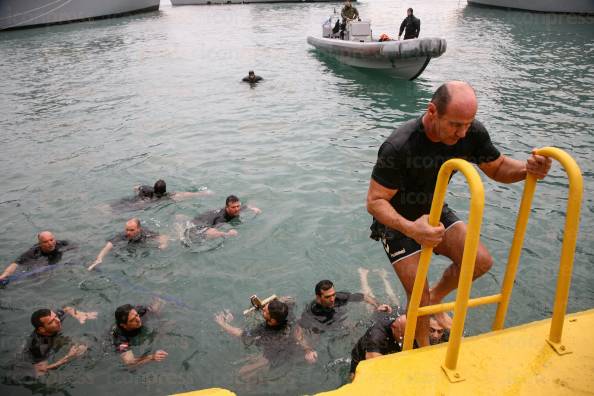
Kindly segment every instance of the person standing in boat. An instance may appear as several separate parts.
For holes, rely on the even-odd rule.
[[[489,178],[502,183],[512,183],[524,180],[529,173],[540,180],[546,176],[551,166],[552,159],[532,153],[526,161],[516,160],[501,154],[491,141],[488,131],[475,117],[478,105],[474,90],[467,82],[453,81],[441,85],[434,94],[425,112],[421,117],[409,121],[396,129],[379,148],[377,160],[372,172],[367,197],[367,210],[373,217],[370,238],[383,242],[383,247],[410,300],[414,284],[422,246],[431,246],[435,252],[452,260],[439,281],[430,288],[425,283],[420,306],[440,303],[458,284],[466,234],[466,226],[448,206],[444,204],[438,226],[430,226],[428,220],[438,173],[443,163],[452,158],[463,158],[477,165]],[[488,272],[494,261],[484,245],[479,244],[474,271],[475,279]],[[420,346],[429,346],[429,317],[423,316],[418,321],[416,340]],[[434,315],[439,324],[448,330],[453,322],[446,312]]]
[[[357,9],[352,5],[351,0],[347,0],[341,11],[342,23],[340,27],[340,38],[344,40],[344,32],[346,29],[346,25],[348,21],[359,20],[359,14]]]
[[[418,38],[420,31],[420,19],[415,17],[413,14],[413,8],[408,8],[407,12],[407,16],[402,22],[400,26],[398,37],[399,41],[404,31],[404,40]]]

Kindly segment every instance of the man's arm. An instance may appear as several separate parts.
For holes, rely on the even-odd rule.
[[[390,306],[386,304],[382,304],[377,301],[374,297],[366,293],[363,293],[363,300],[367,303],[374,307],[375,310],[382,312],[386,312],[390,313],[392,310]]]
[[[507,157],[502,155],[493,161],[479,164],[479,168],[490,178],[498,182],[505,183],[514,183],[525,179],[528,173],[532,174],[538,179],[542,179],[547,175],[552,163],[551,159],[547,157],[536,155],[534,149],[530,157],[524,162]]]
[[[406,219],[395,210],[390,203],[391,198],[396,194],[397,190],[386,188],[371,178],[367,198],[367,210],[376,220],[390,228],[397,230],[416,241],[421,245],[435,246],[440,243],[445,232],[443,223],[436,227],[428,225],[428,216],[424,215],[413,222]]]
[[[304,336],[302,327],[297,324],[295,329],[294,336],[296,341],[303,349],[305,353],[305,359],[307,362],[312,364],[316,362],[317,358],[317,352],[311,347],[307,341]]]
[[[399,40],[400,38],[401,37],[406,26],[406,20],[407,22],[406,17],[401,24],[400,27],[398,37]]]
[[[158,242],[159,243],[158,248],[162,250],[167,248],[169,240],[169,237],[166,235],[158,235],[156,238]]]
[[[232,326],[229,322],[233,321],[233,315],[228,311],[220,312],[215,315],[215,322],[226,332],[231,335],[235,337],[241,337],[243,333],[242,329]]]
[[[163,361],[168,355],[167,351],[161,350],[157,350],[156,352],[145,356],[139,357],[135,357],[132,351],[127,351],[121,354],[120,356],[123,362],[129,367],[136,367],[152,361]]]
[[[0,280],[3,280],[14,274],[14,273],[18,267],[18,265],[15,261],[8,266],[0,276]]]
[[[102,249],[94,262],[87,268],[89,271],[93,270],[96,266],[100,264],[105,256],[112,250],[113,246],[112,242],[107,242],[103,249]]]
[[[98,314],[96,311],[88,312],[76,310],[75,308],[68,306],[62,308],[62,310],[67,314],[78,320],[80,324],[84,324],[85,323],[87,319],[96,319]]]
[[[417,23],[418,21],[417,26],[416,37],[417,39],[420,33],[420,27],[421,23],[420,19],[417,19]]]
[[[212,191],[206,190],[205,191],[195,192],[175,192],[170,194],[171,199],[176,200],[174,201],[179,201],[192,198],[206,196],[213,195]]]
[[[48,361],[44,361],[34,364],[35,371],[37,376],[43,375],[49,371],[57,368],[69,362],[75,358],[84,354],[87,349],[87,345],[79,344],[71,347],[67,355],[66,355],[57,361],[51,364],[48,364]]]
[[[365,360],[367,360],[372,359],[377,357],[382,356],[382,354],[378,352],[366,352],[365,355]]]
[[[258,208],[250,205],[247,205],[247,208],[255,213],[256,215],[261,213],[262,212],[261,209]]]

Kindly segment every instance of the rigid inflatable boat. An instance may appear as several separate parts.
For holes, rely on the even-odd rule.
[[[341,34],[337,29],[338,17],[330,17],[322,26],[323,33],[321,38],[309,36],[307,42],[321,52],[334,56],[340,61],[350,66],[388,71],[397,77],[403,79],[412,80],[418,77],[428,65],[431,58],[441,56],[446,50],[446,40],[441,38],[424,38],[420,39],[379,41],[372,38],[371,25],[369,21],[353,21],[347,23],[345,31]]]

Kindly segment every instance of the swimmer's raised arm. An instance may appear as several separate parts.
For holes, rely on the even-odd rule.
[[[256,214],[260,214],[262,212],[261,209],[258,208],[250,205],[247,205],[247,208],[254,212]]]
[[[95,260],[87,269],[90,271],[92,270],[101,263],[102,263],[103,258],[112,250],[113,246],[112,242],[107,242]]]
[[[231,325],[230,323],[233,319],[233,315],[228,311],[222,311],[215,314],[215,322],[226,332],[231,335],[235,337],[240,337],[243,335],[243,331],[239,328]]]
[[[78,320],[80,324],[84,324],[85,323],[87,319],[96,319],[98,314],[96,311],[87,312],[83,311],[77,310],[75,308],[68,306],[66,306],[62,308],[62,309],[65,313],[69,315]]]

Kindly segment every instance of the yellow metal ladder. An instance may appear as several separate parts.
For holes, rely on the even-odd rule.
[[[464,174],[468,182],[471,195],[470,210],[457,294],[455,302],[419,307],[432,253],[432,248],[423,246],[408,310],[403,350],[408,350],[412,348],[418,317],[436,313],[454,310],[454,316],[445,361],[441,367],[451,383],[465,380],[463,374],[456,370],[466,316],[468,308],[497,302],[498,306],[492,329],[499,330],[503,328],[516,274],[537,179],[533,176],[527,175],[522,199],[516,223],[516,227],[500,294],[470,299],[470,293],[479,241],[484,204],[484,189],[478,172],[470,163],[461,159],[453,159],[444,163],[439,172],[428,223],[434,226],[438,225],[449,180],[453,171],[458,170]],[[561,342],[564,321],[570,285],[576,241],[579,225],[579,215],[583,191],[583,182],[580,169],[572,157],[562,150],[552,147],[546,147],[536,150],[536,154],[555,159],[562,165],[568,176],[569,184],[568,202],[555,299],[549,336],[546,340],[558,354],[572,353]]]

